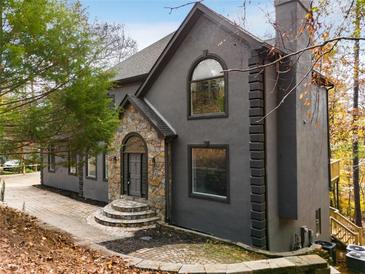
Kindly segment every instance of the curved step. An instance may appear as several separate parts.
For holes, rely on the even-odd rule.
[[[136,212],[147,211],[149,210],[149,206],[147,204],[139,203],[141,202],[130,201],[119,199],[121,200],[116,200],[111,203],[111,208],[114,210],[122,212]]]
[[[126,227],[131,228],[138,227],[142,227],[154,225],[159,219],[159,217],[143,218],[145,219],[129,220],[115,219],[107,217],[103,215],[102,211],[98,211],[95,215],[95,221],[100,224],[107,226],[116,227]]]
[[[111,205],[108,205],[103,208],[103,214],[107,217],[115,219],[131,220],[144,219],[154,217],[156,217],[156,212],[152,210],[139,211],[133,212],[125,212],[113,209]]]

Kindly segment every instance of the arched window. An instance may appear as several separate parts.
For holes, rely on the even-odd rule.
[[[124,154],[125,153],[145,153],[145,146],[142,139],[138,136],[130,136],[125,144]]]
[[[226,114],[226,86],[224,69],[219,61],[214,58],[209,58],[209,57],[199,61],[194,67],[191,74],[190,85],[190,117],[218,115],[219,116]]]

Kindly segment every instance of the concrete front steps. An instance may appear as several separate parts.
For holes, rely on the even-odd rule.
[[[114,227],[137,228],[151,227],[156,224],[159,219],[157,216],[155,211],[150,208],[147,204],[140,202],[130,200],[122,199],[118,199],[105,206],[104,208],[96,213],[94,218],[97,223],[107,226]]]

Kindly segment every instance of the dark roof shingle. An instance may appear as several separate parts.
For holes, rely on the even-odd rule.
[[[173,35],[173,32],[158,41],[136,53],[112,68],[116,73],[115,77],[112,80],[116,81],[135,77],[147,74],[150,70],[170,40]]]

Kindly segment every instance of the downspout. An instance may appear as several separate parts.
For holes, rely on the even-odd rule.
[[[265,220],[266,224],[266,250],[270,250],[269,226],[268,215],[268,198],[267,171],[267,147],[266,136],[267,138],[266,129],[266,117],[263,122],[264,122],[264,136],[265,140],[264,145],[264,156],[265,176],[264,180],[265,190],[265,212],[266,216]],[[264,92],[263,95],[263,103],[264,115],[266,115],[266,87],[265,83],[267,70],[265,69],[264,68],[263,77],[263,88]],[[264,62],[266,61],[264,57]]]

